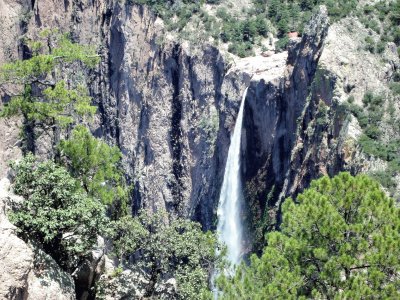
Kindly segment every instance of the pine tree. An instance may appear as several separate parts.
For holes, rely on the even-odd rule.
[[[267,235],[267,244],[260,258],[253,255],[249,266],[241,265],[233,278],[222,277],[219,281],[219,285],[224,293],[223,299],[299,299],[313,298],[322,299],[366,299],[374,297],[396,299],[400,298],[400,211],[392,199],[388,198],[375,181],[363,175],[353,177],[347,173],[342,173],[331,179],[324,177],[311,183],[310,187],[297,197],[295,201],[287,199],[282,207],[283,219],[280,232],[272,232]]]
[[[129,193],[129,188],[126,183],[124,173],[121,164],[122,154],[119,148],[110,146],[100,139],[94,137],[86,127],[80,125],[75,127],[69,139],[60,141],[59,149],[61,160],[67,167],[73,177],[80,180],[82,186],[89,195],[98,199],[104,204],[112,206],[111,213],[114,219],[126,213]]]
[[[93,68],[99,61],[99,57],[92,47],[84,46],[74,43],[66,36],[54,31],[47,30],[41,33],[41,41],[24,41],[31,48],[31,58],[20,60],[2,65],[0,69],[0,82],[1,86],[17,85],[21,93],[11,94],[11,99],[0,113],[1,117],[11,117],[17,115],[23,115],[23,132],[25,136],[25,148],[29,151],[34,151],[35,134],[52,130],[54,134],[54,145],[57,139],[57,130],[74,122],[76,118],[94,114],[96,108],[91,105],[91,99],[88,94],[86,86],[82,84],[71,84],[70,80],[66,81],[61,75],[68,65],[75,63],[83,67]]]

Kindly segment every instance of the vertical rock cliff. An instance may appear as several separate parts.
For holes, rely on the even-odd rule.
[[[99,105],[98,114],[92,129],[96,134],[119,146],[123,153],[127,175],[134,187],[132,198],[132,207],[135,212],[140,208],[157,209],[164,207],[175,214],[196,217],[209,227],[212,223],[214,201],[218,196],[218,189],[223,171],[224,157],[228,147],[229,132],[228,127],[233,124],[244,83],[240,80],[233,79],[223,87],[224,74],[228,68],[216,47],[204,46],[195,55],[189,53],[182,45],[166,40],[161,23],[144,7],[121,4],[117,1],[97,1],[93,2],[77,1],[59,3],[50,1],[34,2],[20,2],[2,3],[2,11],[7,17],[6,43],[1,49],[1,62],[29,56],[29,49],[22,44],[21,37],[35,38],[44,28],[58,28],[63,32],[68,32],[76,42],[93,45],[99,50],[102,60],[98,70],[80,75],[90,88],[94,101]],[[2,153],[7,158],[18,158],[18,153],[6,156],[11,150],[18,152],[14,144],[19,140],[15,134]],[[38,155],[49,155],[47,141],[38,141]],[[8,101],[7,91],[2,91],[2,101]]]
[[[4,33],[3,43],[0,47],[0,63],[19,58],[29,57],[29,49],[22,43],[22,37],[35,38],[44,28],[57,28],[70,34],[74,41],[95,46],[101,56],[101,62],[96,70],[76,75],[89,86],[93,100],[98,106],[98,113],[91,128],[94,134],[121,148],[127,176],[134,188],[132,195],[132,210],[165,208],[173,214],[188,217],[200,221],[205,229],[216,228],[215,215],[230,139],[243,91],[249,86],[245,109],[242,143],[243,178],[247,208],[244,217],[254,233],[256,242],[262,240],[263,230],[274,228],[279,222],[279,209],[283,199],[299,192],[314,178],[324,174],[333,174],[343,169],[359,170],[358,166],[348,162],[354,152],[346,137],[356,134],[356,126],[341,109],[340,100],[348,94],[337,96],[338,91],[346,88],[353,79],[346,74],[338,74],[339,59],[335,60],[326,54],[335,47],[334,35],[345,28],[345,24],[334,25],[334,30],[328,29],[328,17],[324,8],[314,17],[302,38],[292,40],[288,53],[279,53],[266,58],[262,57],[245,58],[228,64],[217,48],[201,44],[196,51],[170,38],[163,25],[147,8],[110,0],[82,1],[0,1],[1,28]],[[19,158],[17,120],[10,121],[0,120],[0,128],[6,135],[6,141],[0,145],[0,175],[6,175],[6,160]],[[38,155],[49,155],[45,141],[40,141]],[[8,102],[10,91],[2,89],[0,93],[2,102]],[[327,51],[324,47],[326,38],[330,42]]]

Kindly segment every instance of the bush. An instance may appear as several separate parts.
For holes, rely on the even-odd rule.
[[[375,53],[375,41],[369,36],[368,35],[365,39],[366,46],[366,50],[372,53]]]
[[[127,216],[111,223],[109,227],[109,237],[112,242],[117,255],[122,265],[135,270],[141,270],[149,281],[147,289],[147,297],[151,297],[155,291],[156,284],[173,277],[177,279],[178,292],[177,299],[200,299],[204,298],[211,299],[211,294],[208,288],[208,280],[209,272],[217,260],[215,252],[217,245],[216,238],[211,232],[203,233],[200,224],[182,219],[176,219],[167,224],[168,217],[166,213],[160,212],[152,215],[143,211],[138,217],[134,218]]]
[[[275,47],[277,51],[287,50],[286,49],[289,42],[289,38],[286,36],[280,39],[275,43]]]
[[[28,155],[20,162],[12,166],[16,174],[13,187],[16,194],[23,197],[24,201],[16,205],[9,214],[10,221],[18,227],[19,235],[26,240],[32,240],[40,244],[46,252],[54,258],[61,267],[68,271],[73,270],[78,264],[81,259],[87,255],[97,241],[97,235],[101,233],[106,221],[104,205],[90,197],[80,188],[80,184],[69,175],[68,171],[52,162],[38,163],[32,155]]]
[[[394,95],[400,95],[400,83],[398,82],[394,82],[389,85],[389,86]]]

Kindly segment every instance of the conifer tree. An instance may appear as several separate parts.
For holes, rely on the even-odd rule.
[[[129,193],[129,188],[126,183],[124,173],[121,164],[122,154],[119,148],[110,146],[105,142],[93,136],[87,128],[81,125],[77,125],[74,129],[69,139],[60,141],[59,150],[61,162],[66,165],[72,176],[80,180],[82,186],[89,195],[98,199],[104,204],[108,205],[112,208],[110,213],[113,218],[116,218],[127,213],[127,204]]]
[[[267,235],[267,244],[260,258],[253,255],[249,266],[241,265],[233,278],[220,278],[219,285],[223,292],[223,299],[367,299],[378,297],[384,299],[399,299],[400,292],[400,211],[392,199],[388,198],[376,182],[364,175],[353,177],[348,173],[342,173],[331,179],[324,177],[311,183],[310,188],[306,190],[294,200],[288,198],[282,207],[283,219],[280,232],[272,232]]]
[[[92,47],[80,45],[72,42],[67,35],[63,35],[55,31],[46,30],[41,33],[39,41],[25,41],[31,50],[30,58],[5,64],[0,67],[0,83],[7,91],[7,86],[16,86],[20,92],[11,93],[11,100],[4,107],[0,113],[1,117],[11,117],[17,115],[23,115],[23,130],[25,141],[25,150],[35,151],[35,134],[53,130],[53,138],[57,140],[57,130],[61,127],[65,127],[74,122],[76,118],[94,114],[96,108],[91,105],[91,99],[88,94],[86,86],[82,84],[72,84],[70,80],[66,80],[61,75],[68,65],[75,63],[79,67],[93,68],[99,61],[99,57]]]

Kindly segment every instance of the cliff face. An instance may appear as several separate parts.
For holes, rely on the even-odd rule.
[[[227,81],[224,77],[227,66],[216,48],[206,46],[196,55],[189,55],[187,50],[181,45],[171,42],[161,43],[158,24],[148,12],[140,7],[126,8],[117,7],[110,22],[109,34],[106,38],[106,46],[109,50],[107,60],[102,73],[110,76],[103,81],[109,88],[100,101],[102,122],[100,127],[101,135],[116,141],[123,153],[126,169],[134,186],[133,205],[134,210],[141,208],[158,209],[164,207],[175,214],[196,217],[208,228],[212,223],[214,202],[218,197],[218,188],[222,179],[224,160],[229,144],[229,129],[232,125],[246,81],[235,75]]]
[[[93,97],[99,108],[92,130],[98,135],[119,146],[123,152],[126,171],[134,187],[132,208],[136,211],[140,208],[157,209],[164,207],[178,215],[195,216],[208,227],[212,224],[214,200],[218,198],[218,189],[223,171],[224,158],[229,145],[229,129],[234,121],[246,80],[242,80],[241,75],[232,77],[228,82],[223,82],[227,66],[216,48],[205,46],[195,55],[191,55],[179,44],[166,40],[160,21],[155,19],[148,10],[140,6],[129,6],[110,1],[83,2],[79,1],[56,3],[51,1],[33,2],[26,3],[1,3],[2,11],[7,18],[7,42],[1,50],[1,62],[23,57],[28,53],[16,37],[24,36],[34,38],[43,28],[59,28],[64,32],[70,32],[75,41],[96,46],[102,56],[102,62],[96,71],[81,75],[89,86]],[[2,152],[6,159],[18,157],[16,133]],[[49,148],[45,141],[39,141],[37,154],[48,155]],[[3,91],[3,101],[7,101],[7,91]],[[6,156],[10,148],[17,154]],[[5,129],[10,126],[3,122]],[[9,49],[13,51],[7,56]]]
[[[263,234],[262,229],[272,229],[279,220],[279,213],[280,204],[283,198],[292,195],[311,181],[319,173],[314,170],[320,158],[312,162],[301,179],[296,181],[292,177],[292,170],[300,171],[299,168],[304,161],[306,157],[298,157],[295,150],[296,140],[301,139],[303,130],[314,116],[309,103],[319,104],[320,99],[312,99],[312,84],[316,76],[318,63],[323,49],[324,42],[328,29],[328,18],[326,10],[323,8],[311,21],[301,40],[293,41],[290,48],[285,71],[282,77],[277,80],[251,82],[249,100],[245,110],[246,114],[244,127],[246,128],[246,139],[243,174],[246,187],[245,194],[250,216],[249,227],[258,229],[253,237],[256,243],[262,239]],[[307,142],[318,152],[319,143],[316,139]]]
[[[199,44],[195,52],[183,43],[172,41],[164,31],[162,23],[142,6],[132,6],[115,1],[0,1],[0,12],[3,21],[4,42],[0,48],[0,62],[23,57],[29,52],[18,37],[25,36],[33,38],[44,28],[59,28],[64,32],[69,32],[75,41],[96,46],[102,58],[98,69],[80,75],[90,88],[91,94],[99,109],[91,129],[95,134],[120,147],[123,153],[126,172],[134,188],[132,196],[132,210],[136,211],[141,208],[156,209],[164,207],[172,213],[198,220],[208,229],[215,227],[215,212],[232,130],[243,92],[249,85],[243,130],[243,175],[250,227],[274,227],[279,220],[278,211],[283,198],[300,192],[314,178],[323,174],[333,174],[343,169],[358,170],[358,166],[349,162],[355,154],[346,137],[354,135],[356,140],[356,126],[340,108],[340,101],[350,93],[336,94],[353,84],[351,76],[339,74],[340,59],[324,53],[336,52],[335,37],[346,25],[338,25],[332,30],[328,28],[328,18],[324,9],[313,19],[302,39],[292,40],[289,52],[266,57],[249,58],[227,63],[216,48]],[[2,169],[0,175],[5,176],[5,161],[19,157],[18,132],[15,128],[16,122],[0,120],[1,131],[8,132],[6,142],[0,145]],[[39,155],[49,154],[45,142],[39,143]],[[8,90],[1,90],[2,101],[8,101]],[[326,39],[330,42],[323,48]],[[356,96],[361,91],[354,89]]]
[[[279,224],[279,211],[282,200],[301,191],[316,177],[345,170],[359,172],[371,167],[356,147],[360,129],[355,119],[350,117],[341,105],[351,94],[359,104],[366,89],[383,87],[398,64],[398,57],[382,67],[372,55],[366,54],[360,59],[356,54],[361,43],[348,28],[356,26],[359,34],[366,34],[354,20],[348,19],[329,27],[327,14],[323,7],[312,21],[302,38],[291,40],[289,51],[266,57],[251,57],[228,63],[217,48],[205,45],[189,46],[170,39],[161,22],[142,6],[131,6],[115,1],[98,0],[94,1],[0,1],[0,13],[3,41],[0,46],[0,63],[29,56],[29,50],[21,42],[21,36],[33,38],[44,28],[58,28],[63,32],[69,32],[75,41],[95,46],[101,55],[101,62],[96,70],[78,74],[88,85],[94,101],[98,106],[98,113],[91,127],[94,134],[120,147],[127,176],[134,187],[132,195],[132,210],[165,208],[173,214],[188,217],[200,221],[205,229],[214,229],[216,224],[215,213],[232,131],[244,89],[249,86],[246,100],[242,133],[242,165],[246,210],[243,216],[251,233],[248,244],[258,250],[262,243],[264,230],[272,229]],[[21,157],[17,125],[21,122],[17,118],[12,120],[0,119],[0,131],[4,137],[0,145],[0,178],[7,175],[7,161]],[[15,283],[15,298],[25,296],[27,287],[26,279],[32,268],[32,251],[28,246],[28,260],[20,277],[23,283]],[[51,146],[42,138],[38,143],[37,155],[48,156]],[[80,277],[79,288],[83,294],[94,282]],[[10,89],[0,89],[1,102],[9,101]]]

